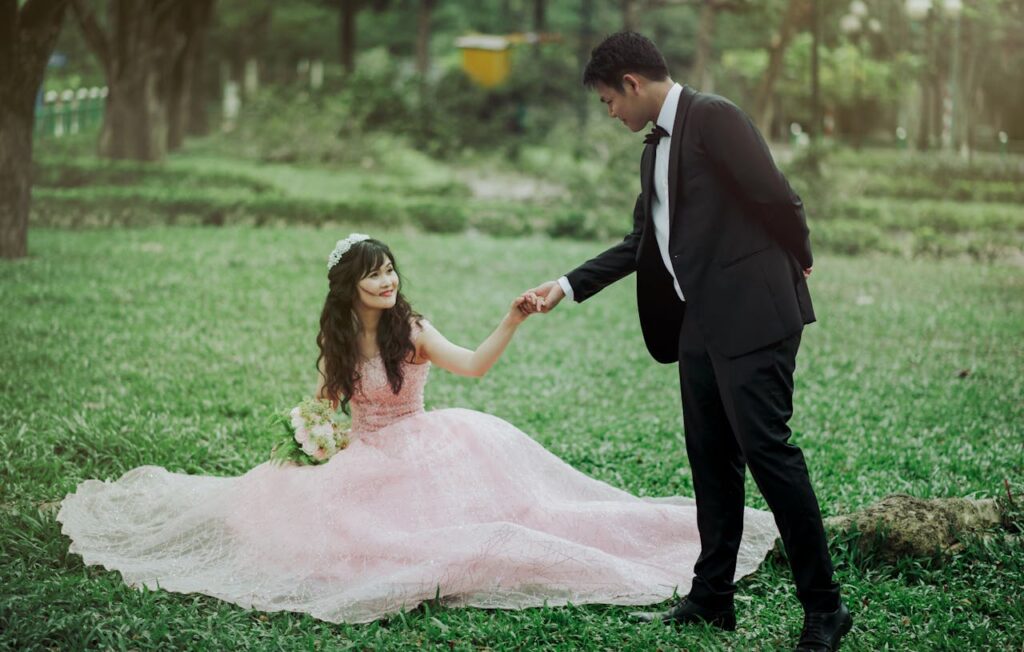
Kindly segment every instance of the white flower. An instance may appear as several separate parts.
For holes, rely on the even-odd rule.
[[[344,239],[337,241],[334,249],[329,256],[328,260],[327,269],[330,270],[355,243],[370,239],[369,235],[357,233],[353,233]]]
[[[332,424],[328,422],[313,426],[310,430],[313,435],[326,440],[333,439],[333,432],[334,432]]]
[[[301,414],[298,411],[298,407],[291,412],[291,426],[297,430],[304,428],[306,425],[305,421]]]
[[[318,449],[317,444],[311,439],[303,443],[302,446],[303,451],[308,455],[312,456]]]

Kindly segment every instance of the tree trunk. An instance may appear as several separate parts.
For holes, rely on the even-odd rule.
[[[789,0],[780,26],[769,47],[769,62],[758,89],[754,106],[755,121],[758,127],[767,139],[773,115],[774,109],[773,97],[775,85],[782,70],[785,53],[790,44],[799,24],[801,24],[808,5],[807,0]]]
[[[620,0],[622,23],[622,31],[636,31],[638,22],[637,15],[637,9],[635,0]]]
[[[715,0],[705,0],[701,1],[696,53],[691,79],[692,84],[699,90],[706,92],[711,92],[708,68],[711,54],[715,21],[718,8]]]
[[[5,101],[0,108],[0,257],[11,259],[27,256],[27,235],[31,188],[33,114],[16,113]]]
[[[339,50],[341,63],[346,73],[351,74],[355,69],[355,43],[356,35],[355,31],[358,8],[356,0],[339,0]]]
[[[823,138],[823,117],[820,88],[820,51],[821,29],[821,9],[818,2],[814,2],[812,6],[812,40],[811,63],[811,82],[812,86],[811,93],[812,114],[811,135],[816,141]]]
[[[417,24],[416,59],[417,65],[417,70],[421,77],[421,81],[425,81],[425,77],[429,70],[429,48],[431,32],[431,19],[432,13],[437,3],[437,0],[420,0]]]
[[[184,45],[181,52],[174,60],[168,80],[168,149],[172,151],[180,148],[186,134],[191,133],[189,122],[192,118],[196,103],[201,107],[200,112],[205,115],[205,105],[201,98],[199,102],[193,101],[193,93],[199,93],[202,97],[203,89],[195,83],[195,78],[203,68],[202,54],[205,35],[212,12],[213,0],[189,0],[183,7],[179,15],[178,30],[184,39]]]
[[[84,0],[70,0],[86,40],[104,67],[109,91],[99,143],[99,154],[107,158],[152,161],[162,159],[167,152],[169,81],[174,62],[184,49],[185,40],[177,31],[177,21],[185,4],[179,0],[110,0],[108,7],[110,29],[108,34],[101,26]]]
[[[961,138],[966,147],[968,156],[972,156],[975,145],[975,134],[974,127],[975,117],[980,111],[981,90],[980,85],[981,74],[986,68],[990,54],[990,48],[984,47],[981,26],[976,23],[968,16],[964,16],[964,27],[966,39],[963,45],[963,50],[965,54],[964,81],[962,88],[962,109],[958,125]]]
[[[142,161],[160,161],[167,153],[167,139],[168,127],[166,105],[158,93],[158,73],[150,67],[137,71],[128,79],[119,79],[110,85],[100,137],[98,151],[101,156],[113,159],[126,159]]]
[[[546,31],[546,0],[533,0],[533,21],[532,29],[535,34],[539,35]],[[541,45],[539,38],[533,45],[533,54],[539,57]]]
[[[33,152],[34,103],[43,79],[46,65],[55,46],[62,24],[67,1],[29,0],[19,9],[19,0],[0,0],[0,258],[11,259],[27,256],[28,221],[31,195],[31,176]]]

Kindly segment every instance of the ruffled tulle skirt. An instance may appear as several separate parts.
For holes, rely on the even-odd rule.
[[[128,585],[213,596],[248,608],[302,612],[330,622],[367,622],[440,596],[445,604],[505,609],[591,603],[632,605],[656,603],[689,590],[693,566],[700,550],[694,502],[686,497],[639,498],[577,471],[504,420],[462,408],[419,413],[375,432],[362,435],[324,465],[301,467],[261,464],[240,477],[215,477],[172,473],[156,465],[134,468],[114,482],[86,481],[64,499],[57,517],[71,542],[70,549],[89,563],[119,571]],[[747,508],[736,578],[753,572],[773,546],[777,532],[771,513]]]

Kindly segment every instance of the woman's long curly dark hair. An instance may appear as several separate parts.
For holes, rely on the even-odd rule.
[[[355,308],[358,292],[357,283],[389,260],[400,278],[394,306],[382,313],[377,332],[377,342],[391,388],[397,395],[403,384],[402,362],[411,360],[416,352],[411,338],[412,322],[419,324],[421,316],[413,310],[401,292],[401,278],[393,254],[385,244],[375,239],[368,239],[354,244],[328,272],[329,289],[321,315],[317,342],[320,352],[317,362],[318,370],[322,359],[325,378],[323,396],[349,414],[348,404],[360,379],[358,365],[361,356],[358,344],[361,327]]]

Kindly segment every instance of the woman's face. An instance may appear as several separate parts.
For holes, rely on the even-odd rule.
[[[385,259],[384,263],[375,269],[370,270],[357,284],[357,302],[368,308],[384,310],[394,307],[399,287],[399,279],[391,260]]]

